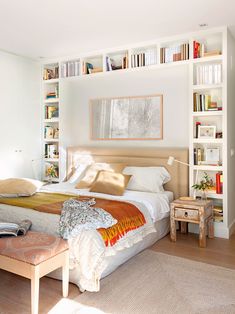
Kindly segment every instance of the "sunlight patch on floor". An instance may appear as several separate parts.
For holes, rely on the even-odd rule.
[[[63,313],[70,314],[105,314],[105,312],[93,307],[89,307],[82,304],[78,302],[68,299],[62,299],[47,313],[50,314],[65,314]]]

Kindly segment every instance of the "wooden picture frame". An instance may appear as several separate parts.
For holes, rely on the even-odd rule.
[[[163,94],[153,94],[153,95],[104,98],[90,99],[90,136],[91,140],[159,140],[163,139]]]
[[[199,125],[198,132],[198,138],[203,139],[212,139],[216,138],[216,126],[203,126]]]

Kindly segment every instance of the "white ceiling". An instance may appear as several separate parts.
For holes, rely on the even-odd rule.
[[[0,49],[33,58],[44,57],[53,57],[76,54],[143,41],[151,40],[160,37],[198,30],[198,23],[208,23],[209,27],[229,25],[235,36],[235,0],[165,0],[161,1],[155,0],[39,0],[0,0]]]

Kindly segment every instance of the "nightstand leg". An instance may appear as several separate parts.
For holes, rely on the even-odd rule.
[[[171,241],[176,242],[176,225],[175,221],[173,217],[172,216],[170,221],[171,225],[170,230]]]
[[[188,223],[183,221],[180,222],[181,226],[181,233],[185,234],[188,233]]]
[[[208,221],[208,237],[210,238],[214,238],[214,224],[213,217],[211,217]]]
[[[206,233],[205,222],[203,218],[204,217],[200,217],[199,232],[199,246],[203,248],[207,247],[206,246]]]

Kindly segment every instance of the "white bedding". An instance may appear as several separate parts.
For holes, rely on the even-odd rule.
[[[49,192],[58,192],[94,196],[106,198],[124,200],[135,204],[144,215],[146,220],[146,224],[139,228],[128,233],[112,247],[105,247],[104,243],[99,233],[95,230],[84,231],[77,237],[69,241],[70,249],[70,267],[73,277],[71,281],[77,284],[81,290],[95,291],[99,291],[99,281],[102,275],[108,272],[109,265],[104,261],[110,260],[112,263],[117,253],[127,250],[131,252],[130,248],[136,245],[149,235],[157,232],[153,222],[159,221],[164,218],[169,216],[169,203],[173,196],[172,192],[155,193],[151,193],[130,191],[126,191],[124,195],[120,197],[97,193],[91,193],[87,190],[79,190],[75,189],[73,184],[67,183],[44,186],[43,190]],[[5,221],[18,222],[23,219],[31,219],[33,223],[32,230],[51,233],[58,235],[58,231],[59,215],[54,215],[45,213],[41,213],[33,210],[0,204],[0,218]],[[122,264],[121,259],[118,265]]]

